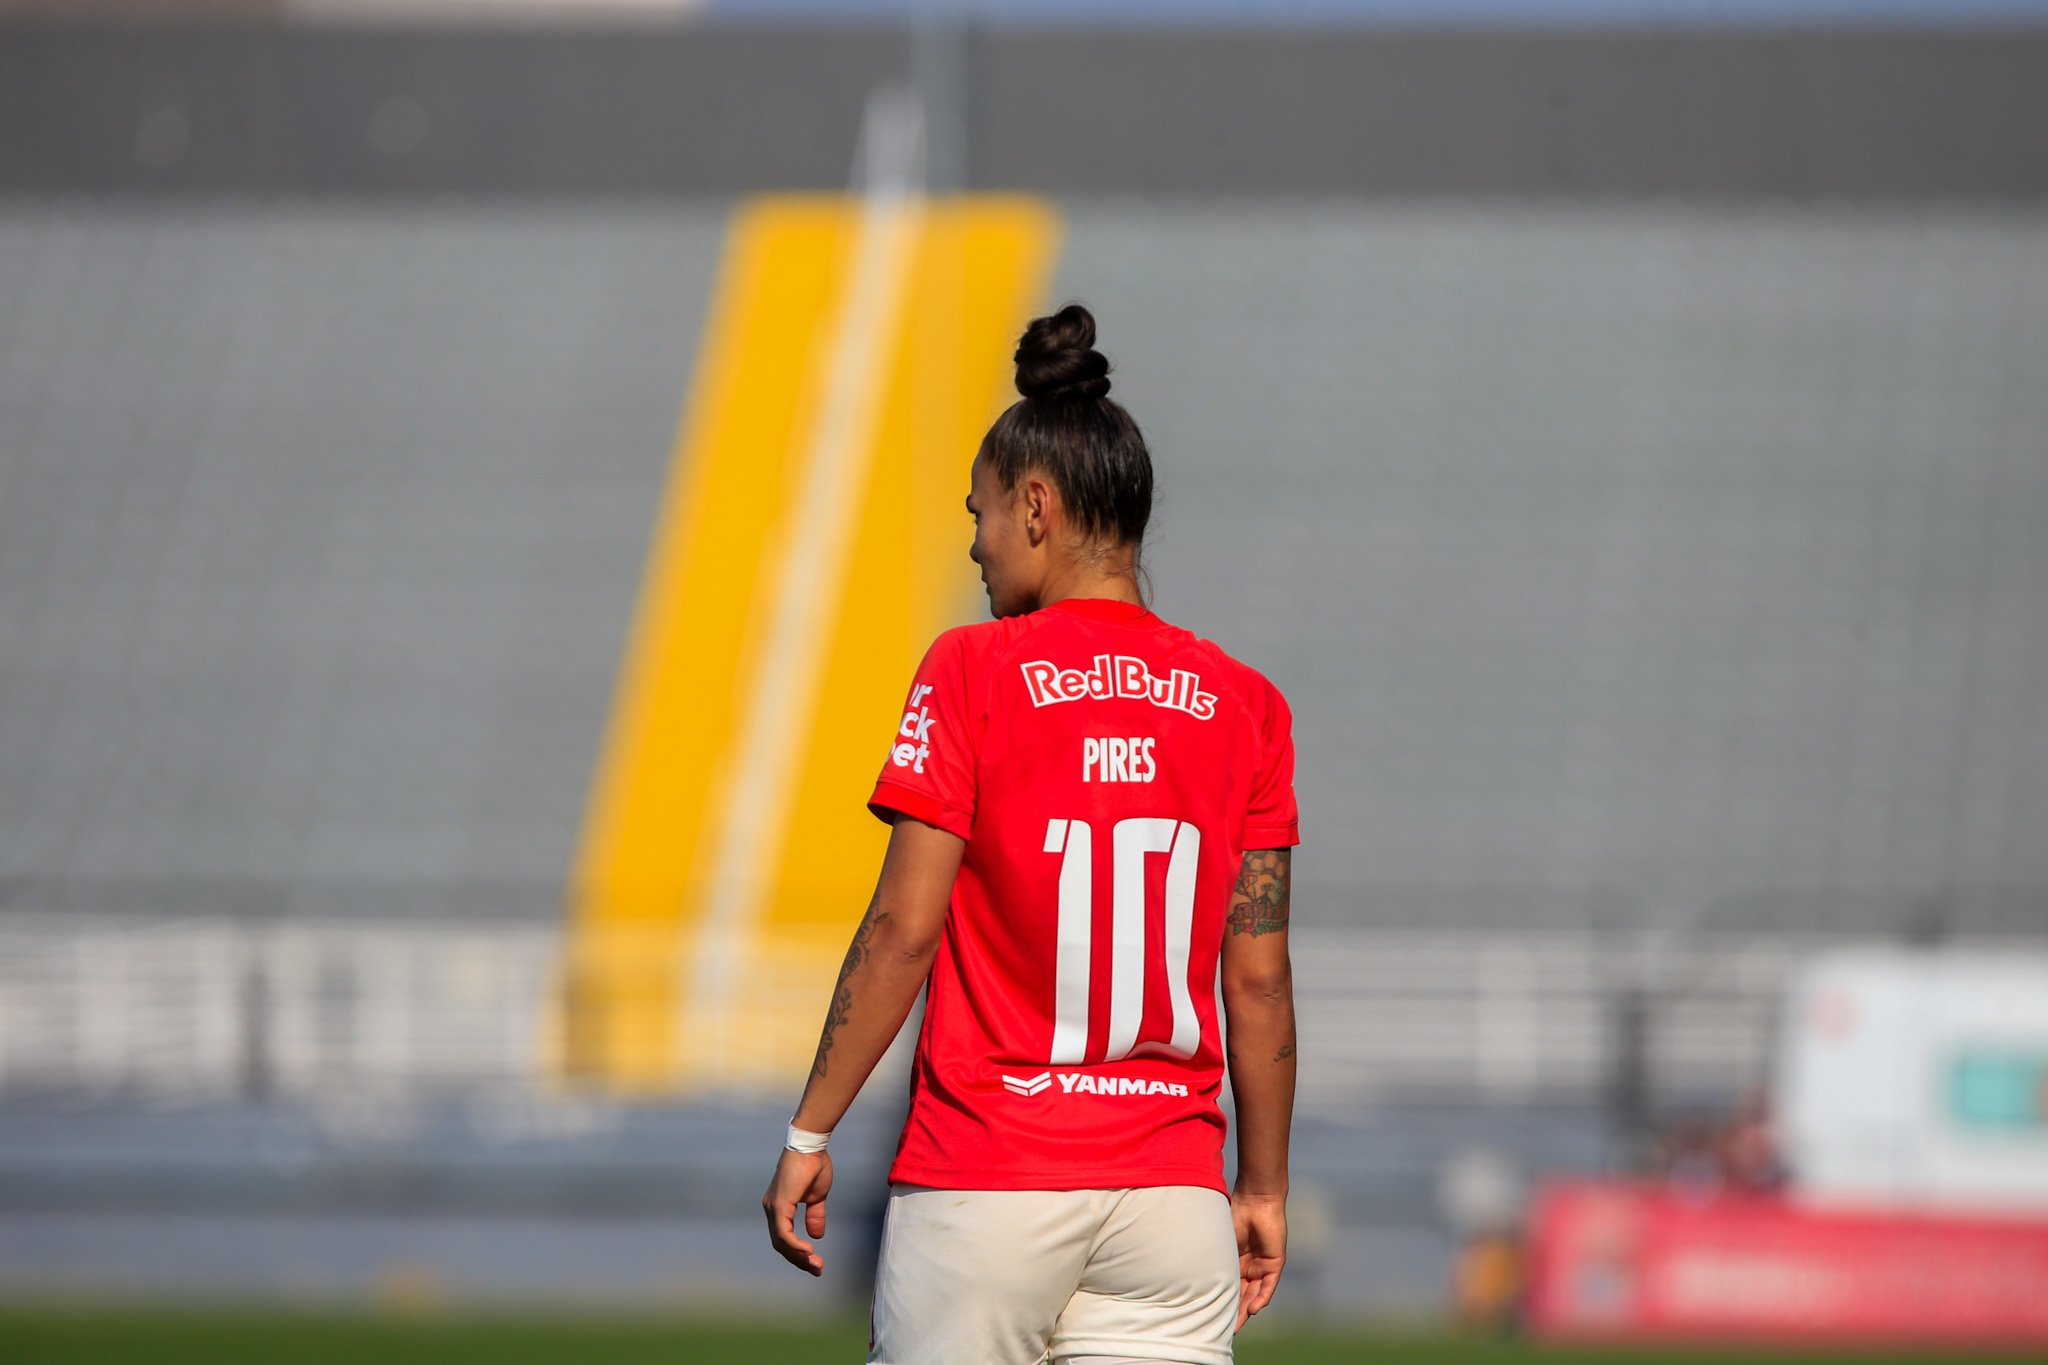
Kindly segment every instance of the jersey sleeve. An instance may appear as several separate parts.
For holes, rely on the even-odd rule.
[[[966,631],[954,629],[938,637],[916,672],[869,804],[870,811],[889,824],[902,814],[967,839],[971,834],[976,806],[974,737],[969,699],[969,666]]]
[[[1259,763],[1253,783],[1244,834],[1244,849],[1283,848],[1299,844],[1298,817],[1294,787],[1295,758],[1291,711],[1280,691],[1262,677],[1257,677],[1254,697],[1259,723]]]

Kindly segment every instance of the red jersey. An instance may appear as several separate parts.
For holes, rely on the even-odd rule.
[[[1132,604],[1073,598],[1031,614],[945,632],[921,664],[870,805],[886,821],[902,813],[968,841],[932,973],[914,1067],[912,1102],[891,1180],[962,1189],[1085,1189],[1187,1184],[1223,1189],[1218,968],[1227,912],[1244,850],[1297,843],[1290,710],[1269,681],[1212,645]]]

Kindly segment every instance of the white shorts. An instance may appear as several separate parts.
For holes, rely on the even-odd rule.
[[[1094,1360],[1137,1360],[1229,1365],[1239,1297],[1237,1246],[1228,1199],[1217,1190],[1188,1186],[1062,1191],[961,1191],[897,1184],[889,1199],[877,1271],[870,1362],[874,1365],[1038,1365],[1050,1355],[1056,1365],[1093,1365]]]

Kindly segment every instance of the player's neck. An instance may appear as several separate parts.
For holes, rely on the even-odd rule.
[[[1041,609],[1069,599],[1106,599],[1143,607],[1133,567],[1127,559],[1107,564],[1091,559],[1073,561],[1050,574],[1038,596],[1038,605]]]

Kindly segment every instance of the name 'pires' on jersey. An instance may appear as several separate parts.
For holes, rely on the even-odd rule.
[[[1071,1189],[1193,1184],[1223,1190],[1222,1046],[1217,1015],[1218,969],[1228,907],[1245,848],[1289,847],[1298,842],[1290,711],[1277,688],[1218,648],[1132,604],[1077,598],[1022,616],[955,629],[939,637],[920,666],[869,805],[885,821],[906,814],[968,841],[931,977],[915,1061],[911,1107],[890,1179],[961,1189]]]

